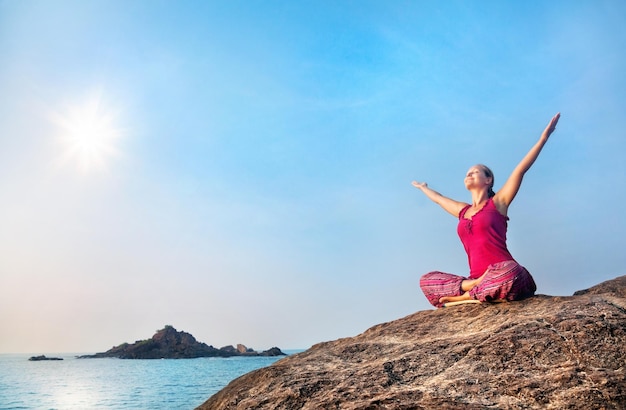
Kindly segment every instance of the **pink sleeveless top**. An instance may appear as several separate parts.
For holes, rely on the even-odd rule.
[[[491,197],[483,208],[470,219],[463,218],[470,205],[462,209],[459,215],[459,223],[457,228],[457,232],[462,242],[468,257],[470,269],[470,273],[469,277],[473,279],[481,276],[487,269],[489,265],[513,259],[506,246],[506,234],[508,217],[501,214],[497,209]]]

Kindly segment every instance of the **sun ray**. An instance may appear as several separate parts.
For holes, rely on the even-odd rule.
[[[118,141],[124,134],[123,130],[116,124],[117,114],[104,105],[101,93],[94,93],[82,103],[69,106],[61,113],[56,113],[52,115],[53,122],[57,124],[60,130],[59,138],[65,149],[61,159],[62,165],[73,161],[81,172],[88,173],[97,170],[106,170],[108,162],[111,158],[119,157]]]

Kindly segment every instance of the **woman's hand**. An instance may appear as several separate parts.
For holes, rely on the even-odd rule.
[[[557,113],[550,121],[549,123],[543,132],[541,136],[543,140],[547,140],[555,129],[560,117],[560,113]]]
[[[442,195],[440,193],[429,188],[427,183],[414,181],[413,180],[412,185],[419,189],[431,200],[439,205],[445,210],[454,216],[458,218],[460,211],[469,204],[461,202],[456,201]]]
[[[560,113],[557,113],[551,120],[543,132],[539,140],[530,150],[513,171],[503,186],[494,197],[494,202],[500,213],[506,216],[508,207],[517,194],[520,188],[524,174],[528,171],[535,161],[550,136],[555,129],[560,117]]]

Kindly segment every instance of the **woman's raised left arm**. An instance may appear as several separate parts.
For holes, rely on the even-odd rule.
[[[524,175],[531,167],[539,155],[543,147],[555,129],[560,117],[560,113],[557,113],[550,121],[541,135],[539,140],[529,151],[516,167],[500,190],[494,195],[494,202],[501,213],[506,214],[508,207],[515,197],[521,185]]]

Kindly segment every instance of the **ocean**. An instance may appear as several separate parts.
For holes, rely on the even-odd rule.
[[[62,357],[63,361],[28,361],[32,355],[18,354],[0,354],[0,410],[15,409],[57,410],[72,409],[88,410],[93,409],[192,409],[201,404],[237,377],[253,370],[267,366],[285,357],[245,357],[147,360],[126,360],[109,358],[89,359],[76,359],[74,354],[47,354],[48,357]],[[286,350],[286,354],[294,354],[302,350]]]

